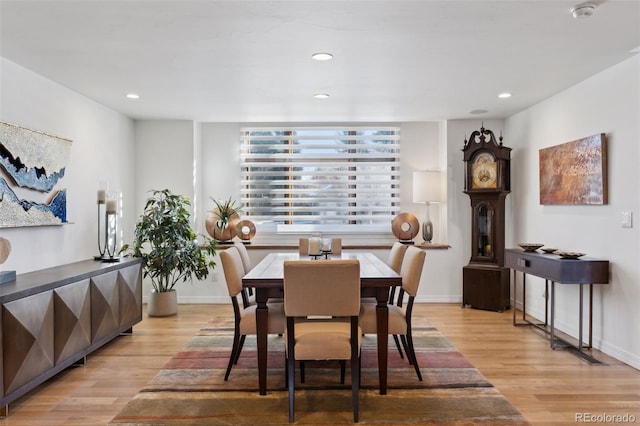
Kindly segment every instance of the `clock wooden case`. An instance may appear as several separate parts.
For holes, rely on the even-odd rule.
[[[471,257],[468,265],[463,268],[463,306],[500,312],[510,307],[510,291],[509,268],[504,268],[505,230],[505,200],[510,191],[510,148],[503,146],[501,134],[498,142],[492,131],[483,127],[474,131],[464,145],[463,151],[465,166],[465,192],[470,198],[472,211],[471,244]]]

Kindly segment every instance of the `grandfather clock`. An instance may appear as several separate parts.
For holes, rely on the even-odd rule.
[[[510,148],[503,146],[501,134],[498,143],[493,132],[482,126],[479,131],[475,130],[467,141],[465,137],[463,152],[465,167],[465,193],[470,197],[472,212],[471,243],[471,257],[468,265],[463,268],[463,307],[469,306],[474,308],[501,312],[510,307],[510,289],[509,268],[504,268],[505,230],[505,199],[510,191]]]

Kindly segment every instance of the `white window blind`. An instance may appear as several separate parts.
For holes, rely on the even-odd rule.
[[[353,232],[377,225],[388,232],[391,220],[398,212],[400,201],[400,142],[399,127],[295,127],[291,128],[246,128],[241,130],[241,200],[243,204],[243,215],[258,224],[268,222],[277,224],[279,230],[286,230],[287,226],[298,229],[322,229],[321,225],[338,226],[343,229],[346,224]],[[307,228],[299,225],[314,225]]]

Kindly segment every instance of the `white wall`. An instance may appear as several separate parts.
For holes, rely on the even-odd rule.
[[[640,59],[636,56],[569,89],[507,120],[506,129],[513,152],[512,208],[509,217],[511,247],[520,241],[540,242],[563,250],[584,252],[591,257],[607,259],[611,262],[610,285],[595,285],[593,324],[594,347],[640,369],[640,235],[639,231],[640,195],[638,169],[640,162]],[[608,175],[609,201],[607,205],[595,206],[552,206],[539,204],[538,154],[540,149],[600,133],[606,133],[608,143]],[[557,326],[573,336],[578,336],[578,285],[558,285],[557,290]],[[538,318],[544,317],[543,280],[527,279],[527,310],[536,313]],[[621,211],[632,211],[634,216],[633,228],[621,228]]]
[[[140,214],[146,191],[153,187],[168,186],[177,190],[178,185],[182,185],[184,195],[199,199],[194,226],[201,232],[205,232],[203,224],[207,214],[213,207],[212,197],[217,199],[240,198],[239,164],[240,160],[239,138],[241,126],[287,125],[282,123],[194,123],[186,121],[145,121],[136,122],[136,145],[139,158],[137,172],[141,177],[136,183],[138,197],[136,215]],[[402,142],[401,153],[401,210],[416,214],[421,221],[425,214],[425,206],[412,203],[412,171],[441,168],[445,172],[446,144],[443,135],[441,123],[426,122],[422,123],[393,123],[401,127]],[[425,264],[430,273],[425,273],[418,298],[424,301],[456,302],[460,300],[461,284],[451,280],[451,254],[446,250],[430,250]],[[217,267],[205,281],[179,286],[179,303],[228,303],[228,297],[222,267]],[[177,146],[191,146],[194,138],[200,157],[197,163],[195,189],[187,187],[187,178],[193,174],[193,160],[184,152],[177,157],[165,154],[175,152]],[[436,224],[435,241],[440,242],[446,235],[446,221],[441,219],[440,212],[445,210],[446,202],[437,207],[432,207],[432,219]],[[393,237],[390,232],[385,236],[364,237],[344,236],[342,241],[346,244],[375,241],[392,242]],[[267,237],[257,232],[256,242],[297,243],[298,235],[276,236]],[[250,255],[256,263],[267,251],[250,250]],[[388,252],[381,250],[375,253],[385,259]],[[145,282],[145,289],[150,288],[149,282]],[[190,131],[195,126],[197,132]],[[303,126],[308,123],[296,123]]]
[[[70,159],[65,175],[56,188],[67,188],[67,218],[72,225],[0,229],[1,236],[10,240],[13,249],[6,263],[0,266],[4,270],[15,270],[18,274],[71,262],[90,258],[98,254],[96,190],[98,181],[109,179],[111,188],[121,192],[125,205],[134,199],[133,183],[134,177],[133,122],[128,118],[36,74],[10,61],[0,58],[0,120],[34,130],[72,140]],[[131,238],[128,233],[134,221],[132,210],[125,207],[125,215],[118,221],[122,239]]]

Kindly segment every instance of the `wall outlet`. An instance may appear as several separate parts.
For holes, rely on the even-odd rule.
[[[632,211],[622,211],[621,214],[621,226],[624,228],[632,228]]]

